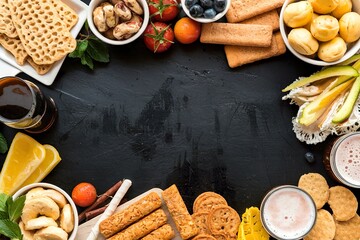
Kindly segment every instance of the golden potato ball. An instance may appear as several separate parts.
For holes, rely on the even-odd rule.
[[[311,4],[307,1],[298,1],[300,2],[291,3],[287,5],[284,11],[284,21],[286,25],[292,28],[302,27],[310,22],[312,18],[313,10]]]
[[[340,18],[339,23],[339,29],[340,37],[343,38],[346,43],[349,43],[357,41],[360,37],[360,16],[358,13],[354,12],[350,12],[345,14]]]
[[[331,62],[336,61],[342,58],[346,52],[347,48],[345,41],[340,37],[336,37],[328,42],[320,43],[318,53],[318,57],[322,60],[326,62]]]
[[[321,15],[317,17],[312,21],[310,29],[311,33],[317,40],[325,42],[330,40],[336,37],[339,31],[339,24],[338,20],[334,17],[330,15]]]
[[[311,30],[311,25],[315,18],[319,16],[319,15],[314,12],[313,12],[311,21],[303,27],[305,28],[309,31],[311,31],[310,28]]]
[[[341,0],[309,0],[313,8],[313,11],[319,14],[328,14],[332,12],[338,5]]]
[[[351,12],[352,8],[352,0],[341,0],[338,5],[331,13],[331,15],[338,19],[339,19],[346,13]]]
[[[292,29],[288,35],[288,40],[290,45],[299,53],[303,55],[311,55],[317,52],[319,45],[318,41],[317,41],[307,29],[303,28],[294,28],[296,29]]]

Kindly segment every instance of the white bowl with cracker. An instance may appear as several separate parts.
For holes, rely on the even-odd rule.
[[[340,29],[335,38],[327,41],[322,40],[317,36],[318,32],[316,32],[316,22],[318,21],[321,25],[325,20],[322,18],[331,16],[332,20],[336,22],[341,30],[341,17],[336,18],[334,13],[335,11],[326,14],[316,12],[313,6],[312,9],[312,19],[307,24],[300,26],[289,27],[290,22],[286,23],[287,14],[294,14],[293,19],[299,19],[306,9],[299,10],[298,15],[293,7],[291,12],[289,5],[294,6],[294,3],[298,3],[302,1],[289,0],[285,0],[280,12],[280,31],[287,48],[298,58],[303,61],[313,65],[324,66],[328,66],[338,64],[348,59],[360,50],[360,39],[350,42],[344,41],[342,34]],[[350,11],[355,13],[360,14],[360,1],[352,0],[352,7]],[[315,20],[315,19],[321,16],[322,20]],[[340,49],[340,45],[343,49],[341,53]],[[327,56],[323,56],[325,52]]]
[[[95,36],[105,43],[112,45],[124,45],[132,42],[140,37],[145,30],[148,24],[150,15],[148,5],[146,0],[123,0],[119,1],[113,0],[91,0],[88,11],[87,18],[88,24],[90,29]]]
[[[36,235],[41,238],[41,235],[56,236],[56,239],[62,239],[75,240],[78,229],[78,212],[75,204],[69,195],[62,189],[52,184],[46,183],[32,183],[20,189],[13,195],[13,199],[16,199],[22,196],[26,196],[25,204],[22,213],[19,224],[23,234],[24,235],[30,234],[35,239]]]
[[[204,6],[203,10],[204,12],[200,15],[202,16],[193,16],[190,11],[192,11],[193,6],[195,5],[189,6],[191,5],[187,4],[187,0],[181,0],[181,6],[186,15],[190,18],[198,22],[203,23],[208,23],[215,22],[223,18],[229,9],[231,4],[231,0],[220,1],[225,2],[225,6],[221,6],[221,11],[217,10],[215,10],[215,7],[211,7],[207,9]],[[210,11],[208,10],[213,11],[214,9],[214,16],[210,16],[206,17],[204,16],[206,11]],[[195,4],[199,7],[201,7],[201,5],[200,0],[199,2]],[[209,0],[207,1],[211,1],[213,0]]]

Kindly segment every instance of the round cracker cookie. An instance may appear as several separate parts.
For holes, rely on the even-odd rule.
[[[206,234],[200,234],[196,236],[192,239],[195,240],[216,240],[216,238],[210,235]]]
[[[214,234],[216,235],[212,235],[214,236],[216,240],[233,240],[231,239],[225,235],[223,234]]]
[[[211,211],[207,219],[207,222],[210,232],[215,235],[217,234],[221,234],[228,235],[226,236],[232,238],[236,237],[240,223],[240,217],[238,213],[232,208],[229,206],[219,206]]]
[[[192,218],[195,224],[199,231],[199,233],[209,234],[210,232],[208,228],[207,223],[208,212],[197,212],[193,214],[192,213]]]
[[[335,234],[335,229],[336,229],[335,225],[335,221],[332,216],[327,210],[321,209],[317,211],[317,215],[316,222],[309,234],[304,237],[304,240],[331,240],[334,238]]]
[[[317,209],[320,209],[325,205],[329,198],[329,187],[327,182],[325,178],[321,175],[317,173],[309,173],[301,176],[298,183],[298,187],[299,187],[307,192],[313,199],[315,203]]]
[[[335,220],[340,221],[346,221],[350,219],[355,216],[356,213],[358,208],[358,202],[355,195],[352,192],[352,191],[342,186],[335,186],[330,188],[330,196],[328,202],[329,205],[333,213]]]
[[[213,209],[219,206],[225,205],[227,206],[228,205],[227,202],[224,197],[214,192],[205,192],[201,194],[195,199],[193,206],[193,212],[209,212]]]
[[[356,214],[354,217],[347,221],[335,221],[336,227],[336,231],[334,240],[345,240],[356,239],[360,239],[360,219],[359,215]]]

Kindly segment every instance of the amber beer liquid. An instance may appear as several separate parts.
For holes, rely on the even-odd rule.
[[[272,189],[264,198],[261,204],[260,210],[261,214],[261,221],[266,231],[273,237],[277,239],[290,240],[296,240],[301,239],[309,233],[315,224],[316,218],[316,207],[314,202],[310,195],[303,190],[295,186],[289,185],[284,185]]]
[[[360,188],[360,132],[354,132],[342,136],[337,139],[331,144],[327,148],[324,153],[324,157],[323,161],[326,169],[335,180],[350,187],[356,188]]]
[[[23,129],[31,133],[40,133],[49,129],[53,124],[57,115],[57,109],[54,102],[51,98],[45,96],[36,85],[29,81],[23,80],[17,77],[5,77],[0,79],[0,121],[10,127],[18,129]]]

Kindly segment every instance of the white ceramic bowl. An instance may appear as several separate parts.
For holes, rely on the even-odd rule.
[[[340,59],[336,61],[331,62],[327,62],[317,59],[313,59],[307,56],[303,55],[294,50],[289,43],[287,36],[291,29],[291,28],[287,27],[283,20],[284,11],[287,5],[293,2],[296,2],[296,0],[285,0],[285,1],[281,9],[280,16],[280,29],[281,35],[288,49],[298,58],[307,63],[320,66],[328,66],[337,64],[346,60],[355,54],[360,50],[360,40],[350,44],[348,44],[348,48],[344,56]],[[352,0],[353,7],[352,11],[356,12],[360,14],[360,1],[358,0]]]
[[[68,238],[68,240],[75,240],[76,235],[78,230],[78,212],[75,204],[72,199],[65,191],[58,187],[52,184],[46,183],[34,183],[26,186],[20,189],[13,195],[13,199],[15,199],[23,195],[24,195],[30,190],[37,187],[41,187],[45,189],[53,189],[59,192],[63,195],[64,195],[68,202],[70,204],[73,211],[74,217],[74,228]]]
[[[100,33],[97,29],[94,24],[93,17],[93,12],[95,8],[101,4],[101,3],[107,1],[105,0],[91,0],[89,6],[87,16],[87,21],[90,29],[94,35],[102,41],[108,44],[113,45],[124,45],[134,41],[135,40],[140,37],[145,30],[148,24],[149,20],[149,11],[148,4],[146,0],[138,0],[138,1],[141,5],[143,8],[144,12],[143,16],[140,16],[143,18],[143,22],[139,30],[136,34],[129,38],[124,40],[113,40],[106,37]]]
[[[189,18],[190,18],[198,22],[203,23],[209,23],[217,21],[223,17],[224,17],[227,11],[229,10],[230,6],[231,0],[227,0],[226,2],[226,6],[224,10],[216,15],[214,18],[208,19],[210,18],[199,17],[195,17],[191,16],[191,15],[188,8],[186,7],[185,2],[187,0],[181,0],[181,6],[183,10]]]

